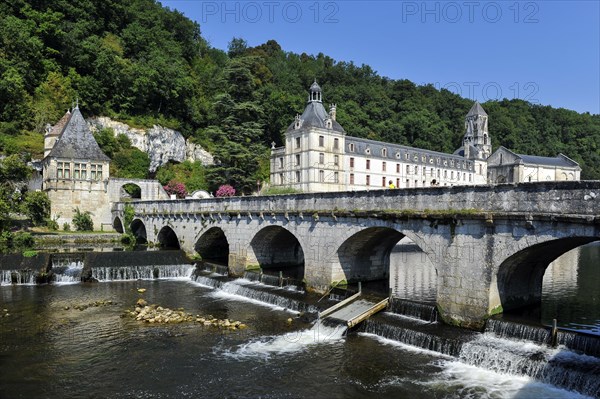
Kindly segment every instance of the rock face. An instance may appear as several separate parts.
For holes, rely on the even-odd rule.
[[[123,123],[111,119],[107,117],[98,117],[87,120],[88,124],[92,132],[106,128],[112,128],[116,136],[122,134],[126,135],[130,140],[133,146],[148,154],[150,159],[149,172],[155,172],[159,166],[162,166],[170,161],[181,162],[188,160],[196,162],[200,162],[204,165],[211,165],[214,163],[213,156],[199,145],[189,142],[177,131],[156,125],[147,130],[143,129],[133,128]]]

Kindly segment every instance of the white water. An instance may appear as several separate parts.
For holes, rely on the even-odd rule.
[[[329,344],[342,340],[347,328],[342,326],[330,327],[318,322],[310,329],[287,333],[282,335],[263,337],[240,346],[236,351],[227,354],[233,357],[260,357],[267,358],[273,355],[286,354],[302,351],[308,347],[325,343]]]
[[[181,265],[155,266],[132,266],[110,267],[92,267],[92,277],[103,282],[109,281],[144,280],[155,280],[155,268],[158,272],[157,279],[176,279],[189,280],[194,270],[195,266],[187,264]]]
[[[554,386],[537,381],[529,377],[501,373],[470,365],[457,361],[440,361],[440,366],[444,367],[439,377],[428,383],[437,385],[439,387],[446,387],[462,399],[591,399],[590,397],[574,392],[561,389]]]
[[[35,273],[27,270],[0,270],[0,285],[3,286],[12,284],[12,274],[16,275],[17,281],[16,285],[35,285]]]
[[[54,282],[59,285],[73,284],[77,283],[81,281],[81,273],[85,263],[81,260],[69,262],[67,265],[60,265],[66,268],[59,273],[54,273]],[[58,266],[53,264],[53,268]]]

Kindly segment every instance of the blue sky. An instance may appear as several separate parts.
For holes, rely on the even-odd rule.
[[[242,37],[253,47],[274,38],[285,51],[313,54],[323,53],[337,60],[369,65],[381,75],[394,79],[409,79],[418,84],[432,83],[438,87],[444,87],[465,97],[485,102],[489,99],[520,98],[535,103],[600,114],[600,1],[400,1],[215,1],[178,0],[162,1],[163,5],[180,11],[200,24],[202,34],[213,47],[224,49],[233,37]]]

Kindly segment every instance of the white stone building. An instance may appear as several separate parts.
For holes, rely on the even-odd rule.
[[[302,115],[297,115],[294,122],[286,129],[284,145],[276,148],[274,142],[271,153],[270,178],[272,187],[288,187],[304,192],[348,191],[389,188],[391,183],[397,188],[512,183],[557,180],[579,180],[581,169],[576,162],[562,154],[554,158],[515,154],[501,146],[494,154],[488,128],[488,115],[477,101],[465,116],[465,133],[462,146],[453,154],[444,153],[349,136],[344,129],[336,120],[336,104],[332,105],[327,113],[322,103],[322,90],[315,81],[309,89],[308,103]]]
[[[581,169],[578,163],[564,155],[560,154],[556,157],[546,157],[517,154],[502,146],[488,158],[488,183],[493,184],[527,182],[556,181],[580,180],[580,175]]]
[[[271,149],[271,187],[288,187],[305,192],[362,190],[389,188],[390,181],[398,188],[483,184],[487,183],[487,164],[485,160],[491,154],[491,142],[488,132],[487,115],[477,102],[466,117],[466,132],[463,146],[454,154],[449,154],[349,136],[336,120],[336,106],[332,105],[328,114],[322,103],[322,90],[316,82],[310,87],[308,102],[302,115],[297,115],[294,122],[286,129],[284,146]]]

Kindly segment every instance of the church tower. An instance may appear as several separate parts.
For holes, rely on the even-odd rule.
[[[465,117],[465,127],[466,131],[463,140],[464,157],[468,159],[486,160],[491,155],[492,149],[491,141],[488,130],[488,115],[477,101],[475,103]]]

